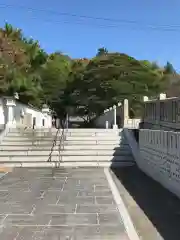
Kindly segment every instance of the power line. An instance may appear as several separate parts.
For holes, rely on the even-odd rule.
[[[139,21],[133,20],[119,19],[107,18],[95,17],[84,15],[80,15],[72,13],[62,12],[52,11],[54,10],[38,9],[24,6],[20,5],[6,4],[0,4],[0,8],[15,8],[21,10],[25,10],[33,12],[43,12],[49,14],[47,15],[56,16],[65,16],[69,17],[74,18],[74,19],[59,21],[61,20],[52,21],[52,19],[49,19],[45,18],[44,20],[47,22],[52,22],[68,24],[86,25],[98,27],[107,28],[118,28],[124,24],[135,27],[134,29],[139,30],[147,29],[166,32],[167,31],[175,32],[179,32],[180,28],[180,25],[153,25],[145,24]],[[97,24],[97,21],[102,21],[112,23],[117,23],[112,25],[102,24]],[[85,22],[82,20],[95,20],[96,22],[94,23],[89,22]],[[38,19],[35,17],[30,17],[33,19]],[[76,22],[74,20],[75,18]]]

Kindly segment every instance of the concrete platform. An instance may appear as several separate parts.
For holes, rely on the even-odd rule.
[[[124,224],[124,220],[119,211],[119,207],[113,193],[111,184],[109,184],[108,178],[105,174],[103,168],[14,168],[8,173],[0,178],[0,240],[6,240],[10,239],[23,240],[37,239],[46,240],[54,239],[69,240],[129,240],[127,228]]]

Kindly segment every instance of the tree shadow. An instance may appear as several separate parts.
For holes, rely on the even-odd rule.
[[[163,239],[168,240],[180,240],[180,200],[173,194],[151,178],[144,173],[136,166],[129,167],[115,168],[112,165],[111,169],[115,176],[115,177],[124,187],[133,198],[137,204],[138,207],[144,212],[146,216],[157,230],[160,234]]]

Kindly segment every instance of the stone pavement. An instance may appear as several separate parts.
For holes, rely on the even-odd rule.
[[[0,240],[77,240],[127,240],[129,239],[126,233],[123,222],[119,213],[111,192],[107,179],[102,168],[61,168],[57,169],[45,168],[36,169],[30,168],[16,168],[0,179]]]

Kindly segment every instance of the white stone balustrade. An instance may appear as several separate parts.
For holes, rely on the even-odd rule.
[[[144,106],[143,123],[147,123],[158,126],[157,127],[157,129],[164,128],[171,130],[169,129],[180,129],[180,98],[178,97],[170,98],[166,98],[166,94],[160,94],[159,98],[160,99],[150,100],[146,97],[144,97]]]
[[[167,188],[172,192],[174,192],[179,198],[180,196],[180,139],[180,132],[175,132],[159,130],[150,130],[144,129],[140,130],[139,137],[139,146],[141,158],[141,162],[137,162],[150,176]]]
[[[132,129],[137,129],[139,128],[139,124],[141,121],[141,119],[130,119],[129,116],[129,106],[128,99],[123,100],[123,104],[119,102],[118,104],[113,106],[108,109],[104,110],[104,113],[96,119],[95,123],[97,127],[102,127],[104,128],[108,126],[110,128],[117,129],[119,125],[120,128],[123,128],[121,127]],[[116,119],[117,117],[118,121]],[[108,125],[107,123],[108,121]]]

